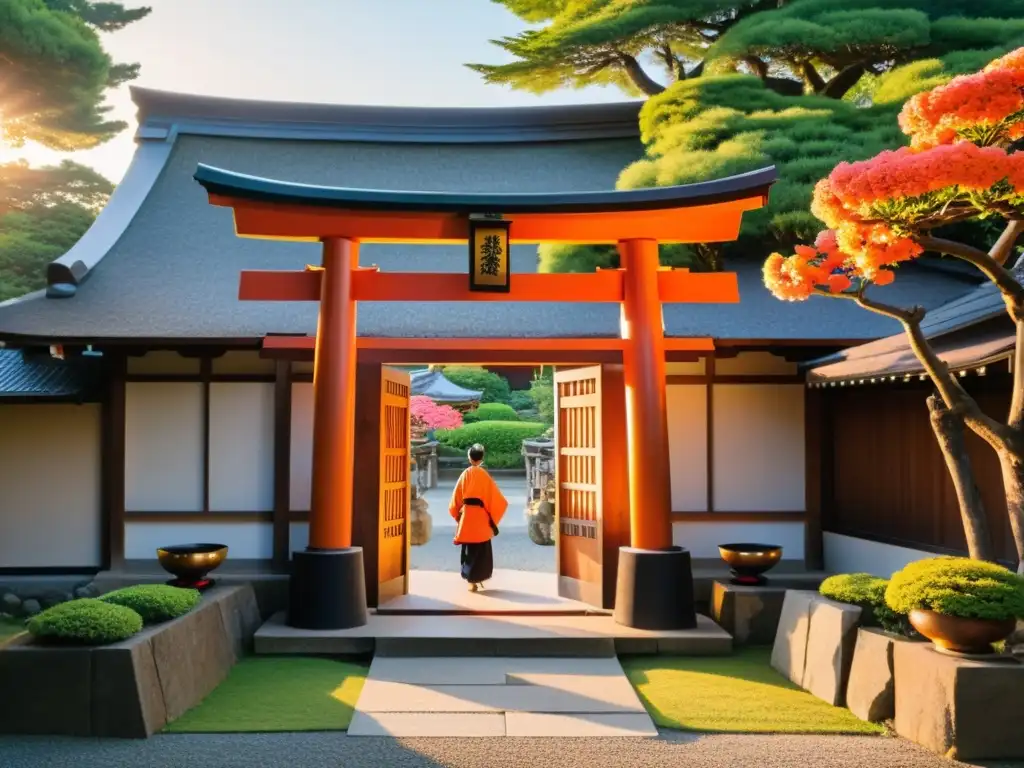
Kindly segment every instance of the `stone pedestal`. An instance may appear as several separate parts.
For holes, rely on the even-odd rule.
[[[894,650],[896,644],[917,641],[889,634],[880,629],[862,627],[858,631],[846,695],[846,703],[851,712],[861,719],[870,722],[880,722],[892,719],[895,715]]]
[[[973,760],[1024,759],[1024,665],[1007,657],[998,657],[992,661],[967,660],[937,652],[930,643],[896,643],[894,647],[895,725],[897,733],[941,755],[963,761]]]
[[[529,537],[533,543],[544,546],[551,546],[555,544],[555,505],[550,501],[546,500],[528,501],[526,514],[527,528]]]
[[[856,641],[856,633],[862,612],[860,607],[828,600],[815,592],[788,590],[784,599],[773,649],[771,664],[774,668],[793,682],[819,698],[835,706],[843,705]]]
[[[428,503],[414,492],[410,508],[410,545],[417,546],[428,543],[432,535],[432,518],[428,511]]]
[[[775,640],[786,592],[784,588],[768,586],[753,586],[735,585],[727,582],[715,581],[712,588],[711,613],[716,623],[732,635],[735,645],[772,645]]]

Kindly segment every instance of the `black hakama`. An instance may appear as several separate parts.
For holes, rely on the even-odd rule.
[[[491,578],[493,571],[493,554],[491,540],[486,542],[465,544],[461,544],[461,577],[469,583],[481,583]]]

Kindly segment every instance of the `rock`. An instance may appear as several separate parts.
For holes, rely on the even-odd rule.
[[[554,545],[555,541],[554,535],[555,521],[555,506],[552,502],[545,500],[529,502],[526,512],[527,525],[529,538],[536,544],[544,546]]]
[[[39,601],[33,598],[23,601],[21,608],[24,614],[28,616],[34,616],[42,611],[42,607]]]
[[[782,675],[797,685],[803,687],[804,673],[806,663],[807,645],[810,622],[811,605],[818,596],[817,592],[802,590],[786,590],[771,656],[771,666]]]
[[[88,598],[95,598],[99,596],[100,592],[93,583],[89,583],[79,586],[74,589],[74,597],[79,599]]]
[[[2,599],[0,599],[0,608],[6,613],[14,615],[21,609],[22,605],[21,599],[13,593],[8,592],[3,594]]]
[[[970,660],[937,652],[929,642],[897,642],[894,646],[895,722],[896,733],[939,754],[959,761],[1002,760],[1024,760],[1024,730],[1021,726],[1024,707],[1024,665],[999,657],[991,661]]]
[[[786,590],[778,587],[736,585],[715,581],[712,587],[712,617],[716,623],[732,635],[735,645],[770,645],[776,636]]]
[[[255,592],[251,584],[244,584],[227,593],[218,603],[225,628],[232,640],[236,661],[252,650],[254,636],[262,622]]]
[[[95,649],[91,656],[92,670],[92,735],[97,737],[118,738],[144,738],[162,729],[167,722],[167,715],[153,653],[151,632],[145,632],[122,643]]]
[[[812,602],[803,683],[805,690],[834,706],[843,706],[857,638],[857,631],[862,612],[861,607],[829,600],[819,596]]]
[[[410,512],[410,544],[414,546],[424,545],[432,538],[432,518],[428,511],[428,503],[423,499],[417,497],[411,501]]]
[[[43,609],[49,608],[54,606],[74,599],[74,595],[68,592],[56,591],[52,590],[45,593],[39,597],[39,602]]]
[[[856,644],[846,692],[846,703],[851,712],[861,719],[870,722],[881,722],[895,717],[895,700],[893,667],[894,643],[912,641],[891,635],[879,629],[862,627],[858,630]]]

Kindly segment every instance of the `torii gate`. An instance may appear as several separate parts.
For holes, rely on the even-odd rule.
[[[300,271],[242,271],[239,296],[244,300],[319,300],[319,318],[314,354],[314,418],[309,547],[293,554],[289,624],[308,629],[350,628],[366,623],[366,594],[362,547],[353,546],[353,494],[355,453],[356,307],[359,301],[570,301],[619,303],[625,387],[630,547],[620,549],[614,617],[621,623],[640,628],[687,628],[695,626],[689,551],[673,544],[662,303],[738,302],[736,274],[664,269],[659,266],[658,243],[726,242],[737,239],[743,213],[764,206],[777,173],[773,167],[723,179],[688,185],[623,191],[552,194],[462,194],[397,192],[312,186],[259,178],[201,165],[193,177],[207,190],[211,204],[232,208],[238,236],[323,243],[322,269]],[[507,293],[482,293],[471,290],[465,274],[391,273],[358,267],[359,242],[466,243],[479,216],[508,223],[510,243],[617,244],[622,267],[585,274],[515,274]],[[563,339],[566,349],[573,349],[573,339]]]

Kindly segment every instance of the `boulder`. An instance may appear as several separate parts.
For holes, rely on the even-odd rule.
[[[787,590],[783,601],[771,657],[771,666],[782,675],[797,685],[803,687],[804,671],[806,664],[807,645],[812,602],[819,596],[817,592],[802,590]]]
[[[0,599],[0,610],[5,613],[12,615],[16,615],[20,610],[22,606],[22,601],[15,593],[6,592]]]
[[[1024,665],[1004,656],[988,661],[958,657],[936,651],[930,643],[901,642],[894,645],[895,727],[898,734],[942,755],[960,761],[1024,759],[1024,718]]]
[[[428,502],[424,499],[418,497],[411,500],[410,513],[410,545],[417,546],[428,543],[432,535],[432,518],[428,511]]]
[[[536,544],[546,546],[555,545],[555,506],[551,501],[543,500],[536,500],[528,503],[526,514],[528,534],[530,539]]]
[[[858,630],[846,694],[847,707],[860,719],[871,722],[881,722],[892,719],[895,715],[894,644],[915,641],[887,633],[880,629],[863,627]]]
[[[39,601],[33,598],[23,601],[21,608],[24,614],[28,616],[32,616],[41,612],[42,607]]]
[[[224,626],[231,640],[236,661],[253,650],[253,636],[262,624],[262,620],[255,591],[249,582],[226,592],[218,602]]]
[[[74,589],[74,596],[79,599],[86,598],[94,598],[98,597],[100,593],[93,583],[89,583],[79,586]]]
[[[732,635],[735,645],[771,645],[776,637],[786,591],[782,588],[766,586],[747,586],[715,581],[712,586],[712,617],[716,623]]]
[[[818,596],[812,603],[810,617],[803,684],[804,689],[834,706],[842,706],[845,702],[846,687],[852,663],[862,609],[858,606],[837,602]]]

